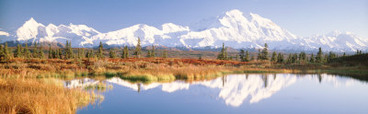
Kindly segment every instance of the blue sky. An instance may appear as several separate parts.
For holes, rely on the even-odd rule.
[[[101,32],[104,32],[116,30],[133,25],[142,23],[158,27],[164,23],[170,22],[181,25],[189,25],[205,18],[213,17],[232,9],[238,9],[246,13],[252,12],[260,15],[273,21],[277,24],[297,35],[302,36],[309,36],[315,34],[327,33],[335,30],[352,32],[368,39],[368,0],[0,0],[0,30],[11,32],[14,31],[19,27],[27,20],[32,17],[37,21],[46,25],[52,23],[57,25],[62,24],[85,24]]]

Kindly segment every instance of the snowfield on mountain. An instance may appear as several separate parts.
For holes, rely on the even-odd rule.
[[[46,26],[38,22],[32,18],[25,22],[21,27],[17,29],[15,35],[4,31],[0,31],[1,42],[12,41],[24,43],[25,42],[54,42],[65,43],[67,40],[72,42],[72,47],[93,47],[99,45],[100,41],[107,45],[116,46],[123,46],[125,45],[132,46],[136,45],[138,36],[141,40],[142,46],[146,46],[153,45],[171,47],[202,48],[219,48],[223,43],[227,46],[237,49],[247,49],[252,48],[257,49],[262,48],[266,42],[271,50],[288,51],[316,51],[320,46],[326,51],[343,52],[354,52],[357,50],[368,50],[368,40],[349,32],[339,32],[335,31],[322,35],[316,35],[308,37],[303,37],[295,35],[277,25],[269,19],[265,18],[253,13],[246,14],[236,9],[234,9],[214,18],[205,19],[192,26],[183,26],[170,23],[165,23],[159,28],[143,24],[139,24],[111,32],[102,33],[86,25],[76,25],[72,24],[66,25],[58,25],[50,24]]]

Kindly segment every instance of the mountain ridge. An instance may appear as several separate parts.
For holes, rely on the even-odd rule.
[[[67,25],[62,24],[57,26],[51,23],[46,26],[31,18],[16,30],[16,35],[11,35],[2,32],[1,37],[1,42],[10,41],[23,42],[58,42],[63,43],[68,40],[72,42],[72,47],[93,47],[98,45],[100,41],[108,45],[115,46],[121,46],[125,45],[132,46],[136,45],[138,36],[140,37],[142,46],[157,45],[172,47],[201,48],[209,47],[216,48],[221,47],[222,43],[235,49],[254,48],[263,48],[264,43],[268,43],[270,50],[293,51],[316,51],[320,47],[327,51],[344,52],[353,52],[357,50],[367,50],[368,46],[368,41],[349,32],[333,32],[326,34],[307,37],[302,37],[295,35],[283,28],[279,26],[271,20],[254,13],[245,14],[236,9],[225,12],[215,18],[206,19],[195,26],[187,26],[177,25],[173,23],[164,23],[159,28],[145,24],[138,24],[113,31],[102,33],[86,25],[75,25],[71,23]]]

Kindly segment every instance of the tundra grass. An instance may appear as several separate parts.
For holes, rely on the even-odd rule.
[[[13,114],[20,113],[30,113],[34,114],[55,113],[75,113],[78,107],[82,107],[94,102],[95,94],[87,92],[74,89],[70,89],[64,88],[62,83],[60,81],[53,79],[0,79],[0,113],[2,114],[9,113]]]

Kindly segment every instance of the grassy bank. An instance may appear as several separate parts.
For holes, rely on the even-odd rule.
[[[144,58],[136,59],[138,58],[120,59],[121,58],[114,59],[107,58],[103,59],[72,59],[68,60],[56,59],[13,59],[7,63],[0,63],[0,76],[3,78],[51,78],[49,77],[57,78],[72,79],[77,77],[92,76],[101,76],[112,77],[116,76],[134,82],[140,81],[141,82],[165,82],[179,79],[184,80],[197,80],[210,79],[232,73],[322,73],[349,74],[364,75],[368,74],[365,69],[367,67],[342,67],[325,64],[272,64],[269,62],[261,61],[245,62],[221,60],[208,60],[168,58],[169,59],[161,58]]]
[[[57,113],[75,113],[78,107],[86,106],[93,101],[96,96],[95,94],[73,89],[68,89],[64,88],[62,83],[57,80],[53,79],[24,79],[26,80],[20,79],[0,79],[0,94],[1,92],[0,101],[0,114],[11,113],[13,114],[18,113],[30,113],[34,114]]]
[[[133,81],[142,81],[146,82],[159,81],[163,82],[168,81],[172,81],[177,79],[190,80],[197,80],[210,79],[230,73],[265,73],[290,72],[283,69],[272,69],[268,68],[271,64],[268,62],[242,62],[236,61],[214,60],[184,59],[180,59],[172,58],[168,59],[160,58],[144,58],[138,59],[134,58],[126,59],[104,59],[72,59],[68,60],[54,59],[14,59],[6,63],[0,63],[0,73],[2,78],[60,78],[70,79],[72,78],[88,76],[102,76],[111,77],[116,76]]]

